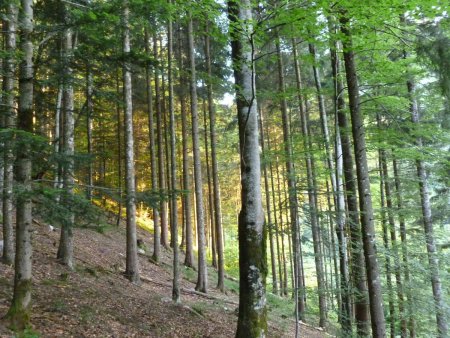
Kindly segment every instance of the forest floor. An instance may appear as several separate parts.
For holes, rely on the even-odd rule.
[[[234,337],[237,320],[238,284],[231,279],[226,282],[227,290],[223,294],[214,288],[215,272],[210,268],[210,288],[207,296],[194,292],[196,271],[180,266],[183,278],[180,282],[181,292],[181,304],[174,304],[171,300],[171,250],[162,250],[162,261],[157,265],[151,262],[148,255],[139,255],[140,268],[142,279],[141,285],[134,285],[122,276],[125,266],[125,230],[123,225],[109,230],[103,233],[88,229],[74,229],[74,241],[76,270],[72,272],[55,260],[60,232],[49,230],[47,225],[35,221],[33,240],[33,298],[31,319],[35,335],[29,333],[27,337],[212,337]],[[285,314],[273,307],[269,307],[269,320],[268,337],[294,337],[295,323],[292,317]],[[0,318],[6,314],[12,295],[13,269],[0,263]],[[300,328],[302,337],[325,337],[325,333],[309,325],[302,324]],[[151,252],[152,245],[151,234],[139,228],[137,237],[144,241],[147,254]],[[7,329],[5,319],[0,319],[0,337],[14,337],[13,333]]]

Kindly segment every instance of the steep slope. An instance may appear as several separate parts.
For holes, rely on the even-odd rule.
[[[237,295],[230,292],[226,295],[211,289],[207,296],[194,292],[194,284],[188,280],[196,272],[180,267],[186,278],[181,281],[182,295],[182,303],[178,305],[173,304],[170,298],[171,292],[171,279],[170,252],[164,252],[161,264],[156,265],[149,261],[147,255],[139,255],[143,283],[139,287],[130,283],[122,276],[125,265],[125,235],[123,227],[115,228],[104,234],[88,229],[75,229],[75,245],[76,271],[69,271],[55,260],[59,233],[55,231],[50,231],[46,225],[35,222],[33,264],[34,271],[33,292],[33,310],[32,317],[33,329],[43,337],[233,337],[236,324]],[[12,291],[13,268],[0,264],[0,317],[4,317],[11,299]],[[270,337],[291,337],[294,323],[287,318],[275,318],[270,325]],[[304,337],[322,337],[323,333],[307,327],[302,327]],[[138,235],[144,242],[146,248],[151,248],[150,235],[140,228]],[[9,337],[13,334],[6,328],[6,324],[3,319],[0,323],[0,337]]]

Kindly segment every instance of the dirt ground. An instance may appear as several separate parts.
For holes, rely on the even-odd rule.
[[[234,337],[237,320],[237,295],[229,291],[225,294],[219,292],[211,285],[207,296],[194,293],[194,283],[186,279],[181,280],[181,304],[174,304],[171,300],[171,258],[170,251],[163,250],[161,263],[157,265],[151,262],[147,255],[139,255],[142,281],[141,285],[134,285],[121,275],[125,268],[125,232],[123,226],[110,230],[103,234],[87,229],[74,229],[74,236],[76,267],[75,271],[70,271],[55,260],[58,243],[59,231],[50,231],[45,224],[35,221],[34,228],[32,325],[34,330],[42,337],[228,337]],[[11,300],[12,292],[13,269],[0,263],[0,318],[5,315]],[[289,318],[278,318],[270,316],[268,337],[294,337],[294,321]],[[310,326],[301,326],[302,337],[325,337],[324,333]],[[147,252],[151,251],[151,235],[139,228],[138,237],[144,240]],[[13,333],[7,329],[5,320],[0,320],[0,337],[14,337]]]

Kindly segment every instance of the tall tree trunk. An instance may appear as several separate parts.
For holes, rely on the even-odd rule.
[[[253,58],[253,41],[248,41],[248,37],[252,35],[252,19],[251,6],[248,0],[237,2],[230,0],[228,4],[228,13],[231,24],[231,36],[232,56],[236,88],[239,129],[241,165],[241,198],[242,208],[239,215],[238,231],[239,235],[239,258],[240,278],[239,313],[236,337],[241,338],[265,337],[267,333],[267,315],[265,291],[265,279],[267,272],[266,260],[264,218],[262,206],[259,147],[255,77]]]
[[[299,256],[298,252],[299,246],[299,240],[298,231],[299,233],[297,193],[296,184],[296,177],[292,157],[292,148],[290,132],[290,127],[288,115],[288,110],[285,89],[284,67],[280,45],[279,36],[276,43],[278,74],[278,90],[281,96],[281,111],[283,131],[284,152],[287,177],[288,195],[292,241],[293,263],[293,272],[294,276],[293,283],[296,324],[298,322],[300,305],[298,296],[299,292],[298,271]],[[298,335],[298,325],[296,325],[296,338]]]
[[[408,328],[409,334],[411,338],[415,338],[416,326],[414,315],[412,290],[409,286],[410,282],[409,263],[407,245],[406,227],[404,215],[403,204],[403,200],[401,190],[401,184],[398,165],[396,158],[394,156],[393,161],[393,165],[395,188],[395,194],[397,201],[397,210],[399,214],[399,221],[401,244],[402,256],[403,268],[405,283],[407,286],[405,289],[407,298],[408,316]]]
[[[159,189],[161,193],[165,193],[166,183],[165,178],[164,155],[163,146],[164,148],[163,133],[162,116],[161,93],[159,77],[161,67],[159,64],[155,66],[155,103],[157,120],[156,123],[157,127],[158,159],[158,175]],[[168,235],[167,212],[167,202],[161,199],[160,204],[160,216],[161,234],[160,239],[161,243],[165,248],[169,248]],[[154,56],[155,60],[158,60],[158,40],[155,34],[153,36]]]
[[[147,98],[148,120],[150,150],[151,190],[156,193],[158,186],[157,165],[156,160],[156,153],[154,121],[153,110],[153,96],[151,82],[151,67],[149,62],[146,66],[146,82]],[[154,229],[154,238],[152,259],[158,263],[160,259],[160,222],[159,211],[157,207],[153,207],[152,209]],[[145,30],[145,43],[146,55],[150,56],[150,37],[148,33],[148,27]]]
[[[206,103],[203,99],[203,112],[204,132],[205,154],[206,179],[207,183],[208,207],[208,211],[206,219],[206,227],[205,231],[206,241],[206,246],[208,246],[208,238],[210,238],[210,234],[214,234],[215,221],[214,216],[213,188],[212,186],[209,151],[208,132],[207,114]],[[212,262],[212,266],[217,269],[217,259],[215,247],[215,240],[211,240]],[[209,224],[210,233],[208,235],[208,226]]]
[[[283,264],[281,248],[280,239],[279,228],[279,224],[277,216],[277,212],[276,195],[274,180],[274,173],[272,159],[270,162],[270,177],[271,181],[272,203],[273,213],[276,244],[277,252],[276,256],[277,258],[279,278],[279,292],[281,296],[283,293]],[[270,136],[269,129],[266,127],[267,149],[269,153],[271,151]],[[261,136],[262,140],[264,138]]]
[[[117,67],[116,72],[116,92],[117,98],[116,109],[117,131],[117,147],[118,151],[117,155],[118,167],[118,173],[117,177],[118,181],[118,192],[119,196],[118,201],[118,211],[116,223],[116,227],[120,225],[120,221],[122,217],[122,196],[123,198],[122,189],[122,123],[120,99],[120,93],[121,95],[120,86],[120,77],[119,70]],[[101,120],[100,125],[101,127]]]
[[[187,80],[183,72],[180,72],[180,83],[185,85],[180,88],[181,119],[182,135],[182,154],[183,188],[185,192],[183,195],[183,212],[184,216],[185,238],[186,247],[184,265],[188,267],[194,267],[193,240],[192,208],[189,156],[188,131],[188,125],[186,103],[186,93],[184,87],[187,86]],[[184,40],[180,38],[179,41],[180,44],[179,49],[179,68],[183,70],[185,66],[184,61],[182,42]]]
[[[335,131],[336,190],[336,224],[336,232],[338,243],[340,278],[341,308],[339,309],[342,329],[344,334],[352,335],[351,305],[351,300],[349,276],[347,248],[346,227],[347,220],[343,176],[344,172],[343,149],[343,143],[339,123],[339,114],[344,114],[345,102],[341,94],[343,87],[342,82],[339,78],[340,74],[340,67],[337,52],[337,43],[334,43],[330,49],[333,81],[334,97]],[[352,163],[350,146],[348,138],[346,135],[347,149],[349,159]],[[336,30],[330,22],[330,32]],[[350,169],[353,170],[353,163]]]
[[[385,192],[384,188],[385,180],[384,173],[382,169],[382,155],[380,150],[379,153],[379,160],[380,182],[380,197],[382,232],[383,230],[383,242],[385,254],[386,283],[388,291],[389,324],[390,330],[390,337],[395,338],[395,330],[396,316],[394,300],[394,293],[392,284],[391,259],[391,254],[389,245],[388,232],[387,222],[386,215],[386,203]]]
[[[369,294],[371,319],[372,333],[373,337],[384,337],[386,333],[379,269],[376,254],[374,221],[372,203],[370,184],[367,160],[365,138],[365,130],[362,116],[360,111],[359,94],[359,87],[358,83],[349,23],[348,18],[344,14],[340,17],[341,27],[341,31],[344,37],[343,41],[344,59],[348,91],[349,99],[349,105],[352,123],[352,130],[356,163],[358,188],[360,205],[360,214],[362,235]]]
[[[305,162],[307,171],[308,200],[314,251],[317,281],[319,297],[319,306],[320,316],[319,327],[326,327],[326,303],[324,279],[323,270],[323,266],[320,247],[320,241],[318,227],[319,227],[316,207],[317,203],[316,198],[315,182],[312,157],[310,153],[309,133],[308,122],[304,105],[301,97],[302,87],[302,83],[296,45],[294,41],[293,48],[297,88],[300,110],[301,127],[304,140],[303,144],[306,152]]]
[[[129,5],[128,0],[123,0],[123,43],[123,54],[124,58],[123,71],[124,95],[124,117],[125,139],[125,167],[126,189],[126,253],[126,268],[125,275],[132,283],[140,283],[139,268],[139,264],[137,254],[136,216],[136,199],[134,155],[133,117],[132,98],[131,68],[130,59],[130,39],[129,16]]]
[[[350,231],[350,239],[351,269],[352,283],[357,291],[353,295],[355,306],[355,317],[357,329],[357,334],[362,337],[369,336],[369,307],[366,276],[365,268],[364,255],[362,248],[362,242],[357,199],[356,180],[354,176],[354,164],[350,138],[346,132],[349,128],[345,110],[345,104],[343,94],[337,95],[337,102],[339,109],[337,109],[337,126],[339,129],[342,147],[342,155],[345,193],[348,212],[348,223]],[[343,85],[341,81],[337,81],[336,86],[336,93],[343,93]],[[339,60],[335,58],[333,64],[336,69],[334,72],[337,76],[339,73]]]
[[[63,34],[63,65],[64,69],[63,74],[63,133],[63,154],[66,159],[63,168],[63,181],[64,197],[62,201],[67,207],[71,204],[74,193],[74,152],[75,148],[74,139],[74,100],[73,77],[72,60],[73,62],[73,32],[70,24],[68,8],[64,7],[64,23],[66,27]],[[65,265],[67,265],[70,269],[74,269],[73,254],[73,236],[74,214],[69,208],[62,225],[59,246],[57,254],[57,258]]]
[[[18,7],[14,1],[7,5],[7,11],[4,22],[5,49],[6,55],[3,66],[4,73],[3,82],[3,92],[1,112],[3,116],[3,127],[11,130],[15,128],[17,116],[15,108],[16,82],[15,78],[16,70],[16,63],[15,59],[16,47],[16,38]],[[2,260],[4,264],[11,265],[14,261],[14,240],[13,217],[13,196],[14,174],[14,161],[15,157],[14,152],[13,135],[11,132],[8,137],[4,140],[3,147],[4,152],[3,163],[3,173],[2,206],[3,228],[3,247]]]
[[[284,228],[283,213],[282,192],[281,183],[281,179],[279,171],[279,159],[277,155],[276,160],[276,164],[275,169],[276,167],[277,187],[278,202],[279,220],[280,232],[281,248],[282,257],[283,273],[283,283],[281,288],[282,292],[281,291],[282,295],[287,296],[288,294],[288,277],[287,268],[286,255],[284,235],[285,231]]]
[[[178,237],[178,211],[177,196],[176,192],[177,188],[176,136],[175,131],[174,93],[173,84],[173,40],[172,19],[169,17],[168,26],[168,72],[169,100],[169,117],[170,139],[170,152],[171,160],[170,173],[172,194],[171,199],[171,238],[173,253],[173,275],[172,300],[176,303],[178,303],[180,299],[178,256],[179,256]],[[173,1],[168,0],[169,6]]]
[[[17,214],[16,221],[16,246],[14,287],[13,298],[7,315],[13,327],[19,330],[29,326],[31,312],[32,264],[32,200],[30,194],[32,187],[31,175],[32,167],[30,143],[25,142],[23,147],[19,148],[17,155],[17,174],[16,178],[17,184],[21,185],[24,193],[19,195],[17,199],[16,210]],[[18,129],[32,134],[33,129],[33,44],[31,39],[33,31],[33,0],[21,0],[21,5],[19,11],[19,28],[20,44],[19,49],[22,55],[19,72]]]
[[[388,168],[386,151],[381,148],[380,153],[381,169],[383,174],[386,203],[389,227],[389,231],[391,244],[391,254],[394,260],[394,271],[396,282],[396,287],[401,333],[402,338],[406,338],[407,334],[407,323],[405,313],[405,302],[399,255],[398,251],[397,236],[395,227],[394,210],[392,199],[392,184],[390,180]],[[379,126],[381,123],[379,119]]]
[[[207,65],[208,80],[207,81],[208,105],[210,124],[211,152],[212,171],[213,183],[214,207],[215,229],[215,238],[217,255],[218,279],[217,288],[223,292],[224,290],[224,266],[223,237],[221,203],[219,180],[218,169],[216,145],[217,145],[216,125],[216,112],[213,99],[212,74],[211,66],[210,39],[208,28],[210,26],[207,23],[205,41],[205,53]]]
[[[433,226],[430,200],[426,169],[423,160],[419,159],[416,162],[417,177],[419,182],[419,187],[422,211],[422,217],[424,229],[430,273],[430,277],[435,305],[438,337],[443,338],[448,336],[448,324],[446,318],[446,305],[442,293],[442,288],[439,270],[439,261],[438,259]],[[410,102],[410,109],[412,122],[416,126],[420,124],[420,120],[419,113],[415,96],[415,82],[411,79],[407,81],[407,86]],[[417,148],[421,149],[423,145],[422,139],[419,137],[416,141]]]
[[[272,215],[269,184],[267,168],[267,158],[265,158],[267,155],[265,149],[264,124],[263,119],[264,121],[263,112],[261,108],[260,113],[259,123],[260,137],[260,141],[263,157],[263,161],[262,165],[263,171],[266,203],[267,221],[267,226],[269,234],[269,241],[271,262],[272,284],[272,291],[274,294],[278,294],[278,283],[276,265],[275,246],[273,230],[275,226],[272,220]]]
[[[207,276],[206,259],[205,236],[205,227],[204,204],[202,184],[202,173],[200,153],[199,126],[198,127],[197,85],[196,77],[195,60],[194,40],[193,31],[193,25],[191,13],[189,13],[188,32],[189,65],[190,73],[190,85],[191,105],[192,127],[193,148],[194,166],[194,171],[196,204],[198,255],[198,275],[196,287],[196,291],[207,292]]]
[[[93,127],[92,123],[93,107],[93,76],[91,66],[87,63],[86,78],[86,109],[87,113],[86,118],[87,144],[87,149],[88,155],[92,156],[93,152],[92,141],[92,131]],[[93,160],[89,159],[88,168],[87,183],[86,196],[88,200],[92,199],[93,173],[93,166],[92,161]]]

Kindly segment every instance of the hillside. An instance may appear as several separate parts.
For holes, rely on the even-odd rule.
[[[104,234],[88,229],[74,229],[76,270],[69,271],[55,260],[59,235],[58,231],[49,231],[48,226],[35,221],[33,264],[34,275],[33,286],[33,311],[32,316],[33,330],[42,337],[233,337],[237,319],[237,283],[227,279],[227,291],[225,295],[214,290],[214,271],[210,270],[210,290],[208,296],[194,292],[195,271],[181,267],[184,277],[180,284],[182,288],[182,304],[174,305],[171,300],[171,277],[170,252],[164,252],[161,264],[157,265],[149,261],[147,255],[140,255],[142,283],[139,287],[130,283],[121,275],[125,265],[125,231],[123,226],[109,230]],[[294,323],[276,304],[277,297],[269,295],[275,302],[270,307],[269,337],[293,337]],[[0,317],[4,316],[10,303],[12,292],[13,269],[0,263]],[[309,326],[302,326],[302,337],[324,337],[323,333]],[[150,235],[140,228],[137,235],[144,240],[149,253],[151,246]],[[13,336],[3,319],[0,323],[0,337]]]

